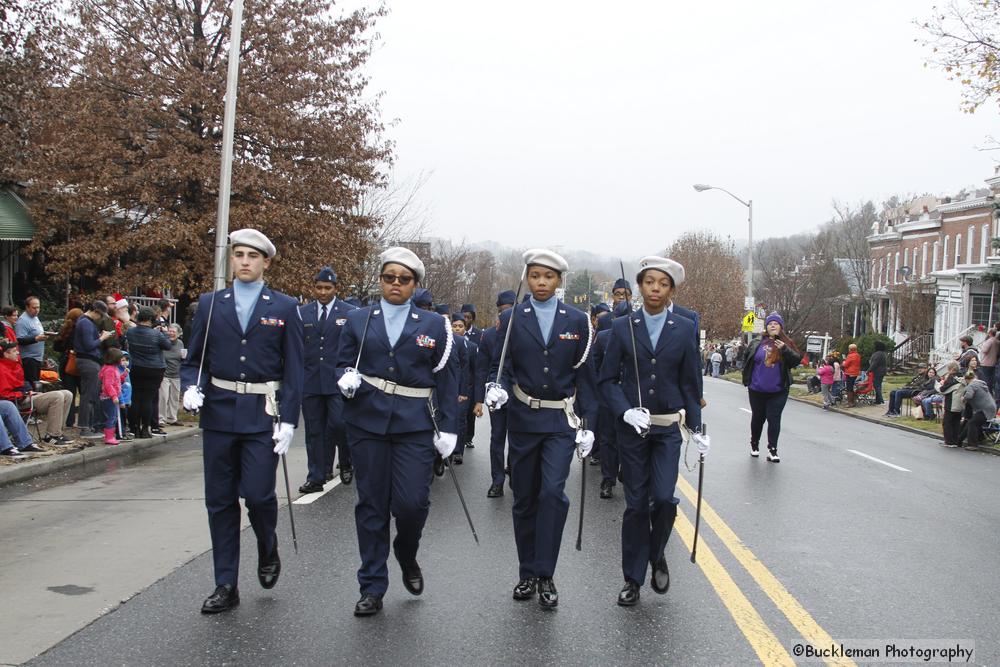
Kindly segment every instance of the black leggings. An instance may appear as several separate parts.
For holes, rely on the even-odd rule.
[[[134,366],[131,371],[131,379],[133,388],[132,407],[129,411],[130,427],[134,433],[138,433],[142,430],[157,426],[153,421],[154,409],[159,397],[159,389],[165,369]]]
[[[751,409],[751,444],[755,446],[759,444],[765,420],[768,424],[768,448],[776,452],[781,424],[781,416],[788,397],[788,390],[771,393],[748,390]]]

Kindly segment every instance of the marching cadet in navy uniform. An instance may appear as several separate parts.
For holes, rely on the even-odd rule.
[[[507,414],[507,407],[503,406],[490,413],[490,423],[491,433],[490,442],[491,484],[487,492],[487,498],[495,498],[504,496],[504,484],[506,472]],[[494,353],[498,356],[502,340],[498,339],[498,326],[493,326],[484,331],[479,348],[476,371],[478,376],[475,382],[479,402],[483,401],[483,389],[488,378]],[[512,289],[498,293],[496,304],[498,316],[513,307],[517,295]],[[482,415],[482,407],[479,405],[478,416]]]
[[[262,278],[276,251],[270,240],[258,230],[244,229],[230,233],[230,260],[235,278],[232,287],[201,296],[188,343],[188,354],[181,367],[185,409],[200,412],[203,446],[206,503],[212,542],[216,589],[203,603],[202,613],[218,613],[239,605],[238,580],[240,528],[239,496],[243,496],[258,546],[258,581],[267,590],[275,585],[281,570],[275,529],[278,509],[275,487],[278,458],[288,450],[299,417],[303,369],[302,326],[295,299],[267,287]]]
[[[626,505],[622,525],[622,564],[625,584],[618,597],[619,606],[636,605],[648,570],[652,565],[651,588],[662,595],[669,588],[669,575],[664,550],[676,517],[678,499],[674,496],[682,444],[690,437],[695,440],[700,454],[708,454],[709,437],[700,434],[701,422],[698,353],[691,320],[667,313],[666,308],[675,289],[684,279],[684,269],[680,264],[667,258],[648,256],[641,260],[637,279],[644,303],[642,311],[616,319],[599,375],[599,386],[616,419],[617,440],[622,469]]]
[[[336,298],[337,274],[329,267],[323,267],[315,277],[313,293],[315,301],[300,307],[304,336],[305,375],[303,388],[302,407],[308,463],[307,481],[299,489],[300,493],[322,492],[325,482],[332,479],[334,460],[336,453],[342,483],[350,484],[353,478],[353,470],[342,417],[342,396],[336,382],[336,367],[339,338],[349,312],[356,307]]]
[[[466,330],[465,337],[475,345],[477,352],[482,340],[483,330],[474,326],[476,315],[476,309],[473,303],[462,304],[461,310]],[[474,441],[476,418],[482,414],[481,400],[476,401],[474,395],[470,401],[466,415],[466,447],[474,449]],[[474,366],[474,360],[469,363]],[[475,408],[479,405],[478,410]]]
[[[452,329],[455,335],[453,343],[458,350],[465,350],[465,364],[460,368],[459,385],[459,437],[458,444],[452,458],[455,464],[462,464],[464,451],[467,446],[471,448],[471,441],[472,437],[468,432],[468,422],[465,415],[472,415],[473,423],[475,418],[475,405],[480,404],[479,412],[482,413],[480,391],[475,386],[475,379],[477,375],[476,363],[478,355],[478,346],[466,337],[465,330],[465,317],[457,313],[452,316]]]
[[[554,608],[558,603],[558,593],[553,578],[569,505],[564,489],[575,446],[580,457],[585,458],[594,444],[594,434],[583,425],[594,423],[597,411],[593,368],[588,358],[593,335],[587,314],[563,304],[554,295],[569,267],[564,258],[550,250],[534,249],[523,254],[531,300],[501,315],[498,340],[502,342],[510,325],[509,345],[502,370],[499,366],[500,348],[494,354],[485,402],[489,408],[505,405],[510,394],[508,421],[509,454],[514,502],[512,509],[520,579],[513,592],[514,600],[529,600],[538,592],[538,603],[544,608]]]
[[[614,307],[623,301],[631,304],[632,296],[632,286],[625,278],[620,278],[615,281],[612,290],[612,302],[611,306],[613,311]]]
[[[449,363],[453,336],[447,318],[418,309],[410,302],[413,292],[426,273],[422,261],[410,250],[396,246],[380,254],[382,300],[372,305],[349,313],[341,338],[338,359],[338,385],[346,398],[343,414],[353,458],[358,499],[355,515],[361,561],[358,575],[361,597],[353,610],[356,617],[378,614],[388,585],[390,514],[397,519],[393,552],[401,567],[404,588],[414,595],[421,595],[425,584],[416,557],[427,514],[435,451],[446,459],[456,446],[457,379]],[[433,399],[438,405],[436,420],[428,408]]]
[[[615,431],[615,417],[602,395],[600,402],[596,439],[599,444],[601,454],[600,463],[602,474],[602,481],[600,487],[600,498],[609,500],[615,496],[613,491],[620,470]],[[604,311],[599,314],[597,321],[595,340],[592,351],[595,368],[600,369],[609,343],[614,316],[610,312]],[[628,314],[627,308],[621,308],[623,314]]]

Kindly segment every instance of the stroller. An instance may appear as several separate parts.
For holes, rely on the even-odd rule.
[[[854,388],[856,403],[868,405],[875,405],[874,379],[871,373],[863,372],[855,383]]]

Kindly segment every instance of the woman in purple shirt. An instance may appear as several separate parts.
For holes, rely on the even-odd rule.
[[[759,443],[765,420],[768,424],[768,462],[780,462],[777,447],[782,412],[786,403],[791,383],[791,369],[800,364],[802,358],[791,340],[783,331],[783,320],[777,312],[772,312],[765,320],[766,337],[753,341],[745,353],[742,372],[743,384],[748,387],[749,400],[751,409],[751,457],[759,457]]]

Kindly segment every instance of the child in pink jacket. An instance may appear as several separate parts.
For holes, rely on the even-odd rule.
[[[123,357],[122,351],[114,347],[105,351],[104,362],[99,372],[100,397],[101,405],[105,417],[104,430],[104,443],[110,445],[118,445],[119,441],[116,437],[116,425],[118,420],[120,399],[122,391],[120,362]]]
[[[820,378],[823,401],[823,407],[828,408],[833,404],[832,389],[834,381],[834,370],[833,361],[830,357],[826,357],[821,363],[817,370],[817,374]]]

